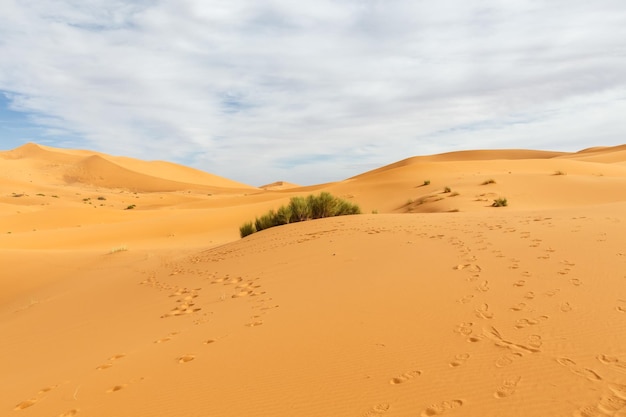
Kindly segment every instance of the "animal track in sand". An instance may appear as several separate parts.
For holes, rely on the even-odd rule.
[[[47,393],[51,391],[57,387],[57,385],[46,387],[39,390],[37,394],[39,396],[36,398],[31,398],[27,400],[21,402],[15,406],[14,411],[22,410],[30,407],[34,405],[40,401]]]
[[[457,399],[453,400],[447,401],[440,402],[442,403],[433,404],[424,410],[420,415],[422,417],[430,417],[442,415],[448,412],[461,407],[464,403],[462,400]]]
[[[120,385],[116,385],[110,388],[105,392],[109,393],[112,393],[117,392],[123,389],[128,385],[126,384],[122,384]]]
[[[158,344],[167,342],[171,340],[172,338],[178,334],[178,332],[173,332],[171,333],[165,337],[154,341],[154,343]]]
[[[505,367],[511,365],[514,361],[515,360],[520,358],[524,356],[520,353],[518,352],[514,352],[512,353],[506,354],[498,358],[495,362],[495,366],[500,368]]]
[[[15,406],[14,410],[17,411],[25,409],[34,405],[38,402],[38,399],[31,399],[23,401]]]
[[[476,290],[482,292],[488,292],[490,288],[489,287],[489,281],[486,280],[476,287]]]
[[[59,417],[72,417],[77,415],[79,411],[78,409],[71,409],[59,415]]]
[[[526,281],[524,280],[520,280],[516,281],[513,285],[516,287],[522,287],[526,285]]]
[[[569,312],[573,309],[572,308],[569,302],[563,302],[565,303],[561,303],[560,308],[561,311],[564,312]]]
[[[549,297],[553,297],[554,296],[560,292],[560,289],[557,288],[557,289],[550,290],[545,293],[545,295]]]
[[[599,374],[592,370],[588,368],[582,368],[577,365],[574,361],[566,357],[556,358],[557,363],[568,368],[571,372],[575,374],[586,378],[591,381],[595,382],[603,380],[603,379]]]
[[[523,303],[518,303],[517,305],[510,307],[510,310],[515,311],[521,311],[525,309],[527,305],[526,304],[522,302]]]
[[[380,416],[384,414],[391,409],[391,408],[390,404],[386,403],[381,403],[373,407],[364,414],[364,417],[373,417]]]
[[[537,349],[541,347],[543,343],[542,337],[539,335],[533,334],[528,336],[528,344],[529,346]]]
[[[463,303],[461,304],[466,304],[470,302],[474,297],[474,295],[467,295],[458,300],[458,302]]]
[[[263,322],[259,320],[260,321],[253,321],[246,324],[244,325],[247,327],[255,327],[259,326],[263,324]]]
[[[520,381],[521,381],[521,376],[518,377],[504,380],[502,384],[498,387],[494,393],[494,398],[500,399],[508,397],[514,394]]]
[[[195,359],[195,355],[190,354],[186,354],[177,358],[178,363],[183,364],[183,363],[187,363],[192,361]]]
[[[457,325],[454,331],[457,333],[467,336],[469,336],[472,332],[474,323],[470,322],[464,322]]]
[[[570,283],[575,286],[579,286],[583,283],[582,282],[580,279],[576,278],[572,278],[571,280],[570,278]]]
[[[479,307],[479,308],[475,309],[475,313],[478,318],[491,319],[494,317],[493,313],[489,311],[489,306],[488,304],[484,304]]]
[[[518,319],[516,322],[515,327],[519,329],[525,328],[531,326],[537,325],[542,321],[546,320],[550,317],[543,315],[545,316],[540,316],[536,318],[526,318]]]
[[[452,360],[449,364],[449,366],[454,368],[458,367],[462,365],[470,358],[470,354],[466,353],[462,353],[464,354],[459,354],[455,355],[454,360]]]
[[[616,307],[617,312],[626,313],[626,300],[624,300],[620,299],[619,301],[618,299],[618,304]]]
[[[529,300],[531,300],[535,298],[535,293],[531,291],[529,292],[528,292],[524,295],[524,299],[525,298]]]
[[[96,370],[104,370],[112,367],[114,365],[110,363],[106,363],[106,364],[101,365],[97,367],[96,366]]]
[[[421,375],[423,371],[417,370],[413,371],[410,371],[402,374],[402,375],[395,377],[390,380],[390,384],[395,385],[401,384],[409,381],[416,377]]]
[[[618,357],[614,356],[607,355],[601,354],[603,355],[598,355],[597,358],[602,364],[612,367],[617,370],[622,372],[626,372],[626,362],[619,359]]]

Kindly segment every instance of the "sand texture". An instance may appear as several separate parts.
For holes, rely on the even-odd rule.
[[[255,187],[170,163],[142,161],[87,151],[57,149],[31,144],[0,154],[0,416],[92,417],[183,416],[352,416],[356,417],[527,416],[626,417],[626,146],[591,148],[575,153],[510,150],[471,151],[411,158],[339,182],[306,187],[283,181]],[[240,240],[238,226],[299,196],[326,191],[360,205],[365,214],[324,219],[271,228]],[[507,198],[508,207],[491,207],[497,198]]]

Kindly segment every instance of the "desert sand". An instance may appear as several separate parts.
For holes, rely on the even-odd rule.
[[[181,416],[417,416],[626,416],[626,146],[598,147],[571,153],[519,150],[469,151],[411,158],[338,182],[306,187],[284,181],[256,187],[166,162],[149,162],[97,153],[29,144],[0,154],[0,416],[94,417]],[[238,227],[295,196],[326,191],[360,205],[365,214],[324,219],[271,228],[240,240]],[[507,198],[508,207],[491,207],[496,198]]]

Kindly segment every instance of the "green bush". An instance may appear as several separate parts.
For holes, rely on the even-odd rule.
[[[451,188],[447,186],[444,188],[444,193],[449,193],[451,192]]]
[[[494,207],[504,207],[508,205],[507,199],[505,198],[497,198],[499,199],[495,199],[492,205]]]
[[[251,222],[247,222],[240,227],[240,234],[241,238],[245,237],[255,232],[256,230],[254,224]]]
[[[311,216],[311,209],[307,203],[307,199],[298,196],[298,197],[292,197],[289,203],[289,207],[291,211],[291,215],[290,222],[298,222],[308,220]]]
[[[337,198],[326,192],[322,192],[317,195],[310,195],[305,198],[300,196],[291,198],[288,205],[282,206],[275,211],[271,210],[267,213],[255,219],[254,223],[250,222],[246,223],[240,227],[240,234],[242,238],[257,231],[260,231],[272,227],[314,219],[344,215],[352,215],[361,213],[359,206],[348,201]]]
[[[482,184],[483,185],[495,184],[497,182],[493,179],[487,179],[489,180],[485,180]]]
[[[423,186],[427,186],[430,185],[431,181],[429,180],[424,180],[423,185]]]

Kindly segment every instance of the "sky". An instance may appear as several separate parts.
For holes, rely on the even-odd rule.
[[[168,160],[256,186],[281,180],[307,185],[340,180],[408,157],[467,149],[522,148],[575,151],[588,147],[626,144],[626,9],[623,0],[298,0],[0,0],[0,149],[12,149],[28,141],[55,147],[86,149],[149,160]]]

